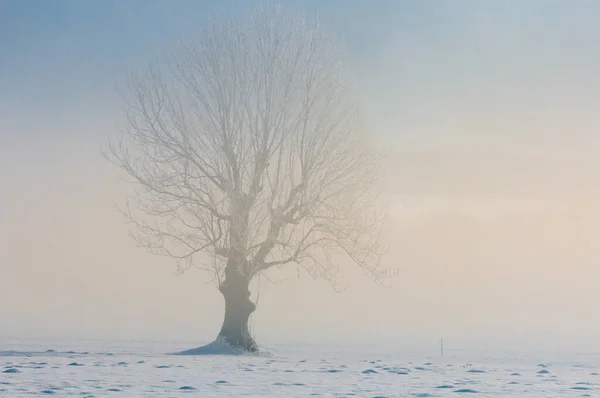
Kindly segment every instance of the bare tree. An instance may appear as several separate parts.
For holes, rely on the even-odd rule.
[[[151,67],[148,73],[133,73],[128,87],[127,126],[111,143],[107,156],[130,176],[140,189],[134,206],[124,212],[133,225],[137,242],[154,253],[175,259],[181,270],[194,266],[207,270],[215,277],[226,304],[224,322],[218,337],[235,346],[252,351],[258,348],[248,330],[248,320],[256,305],[250,300],[249,284],[252,279],[274,267],[295,265],[315,277],[323,277],[333,283],[342,254],[376,281],[386,273],[378,266],[382,252],[379,237],[382,219],[375,200],[378,157],[369,147],[359,127],[358,110],[336,41],[329,38],[318,23],[309,23],[302,17],[288,15],[279,8],[274,12],[259,10],[241,23],[215,21],[193,45],[185,45],[168,60],[166,68]]]

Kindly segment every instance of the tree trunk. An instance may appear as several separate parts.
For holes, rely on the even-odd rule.
[[[258,346],[251,336],[248,325],[249,317],[256,310],[256,305],[250,300],[249,283],[243,276],[229,274],[219,288],[225,300],[225,312],[223,324],[218,336],[234,347],[241,348],[252,353],[258,351]]]

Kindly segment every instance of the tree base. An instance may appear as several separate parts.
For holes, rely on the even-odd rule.
[[[179,352],[178,352],[173,355],[241,355],[258,352],[258,347],[254,341],[255,340],[250,339],[252,343],[248,345],[248,348],[242,346],[230,344],[225,337],[219,336],[216,340],[203,346]]]
[[[231,338],[221,335],[216,339],[224,342],[224,343],[229,345],[234,348],[253,353],[259,351],[258,345],[250,335],[248,332],[248,334]]]

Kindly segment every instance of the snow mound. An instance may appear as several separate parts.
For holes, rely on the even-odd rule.
[[[179,352],[173,353],[173,355],[237,355],[260,356],[269,356],[269,354],[264,352],[249,352],[241,348],[233,346],[223,339],[217,338],[216,340],[206,345],[199,347]]]

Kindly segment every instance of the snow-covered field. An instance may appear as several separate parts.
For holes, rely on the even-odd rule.
[[[591,356],[575,356],[569,359],[545,361],[538,357],[524,358],[456,352],[450,352],[446,356],[407,354],[400,350],[326,346],[301,347],[295,346],[269,347],[269,353],[258,356],[226,356],[222,355],[189,357],[165,354],[189,346],[136,343],[118,345],[107,342],[76,343],[78,349],[64,345],[47,346],[23,343],[0,347],[0,396],[15,397],[38,395],[98,397],[107,396],[142,397],[182,397],[189,396],[212,397],[300,397],[305,396],[328,397],[457,397],[465,396],[496,397],[587,397],[600,396],[600,358]]]

